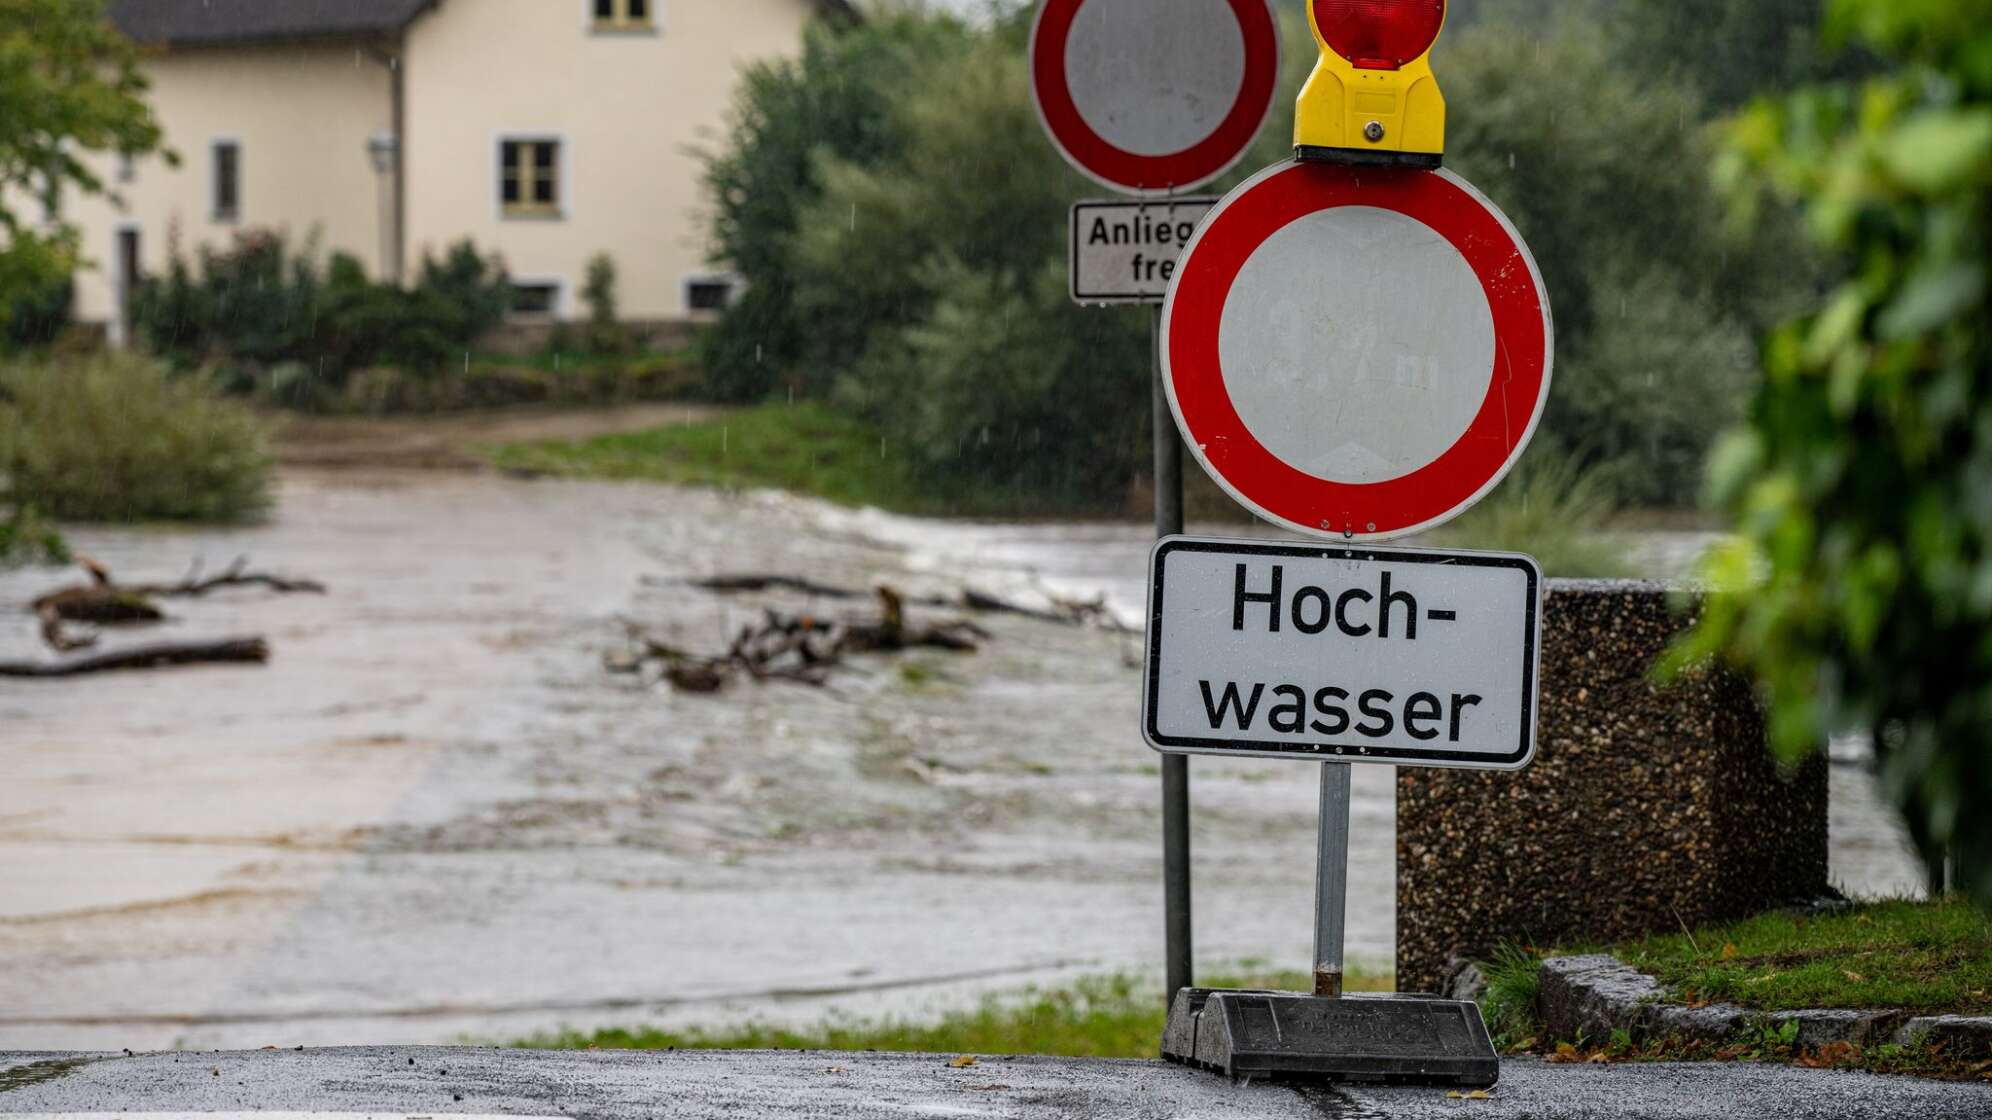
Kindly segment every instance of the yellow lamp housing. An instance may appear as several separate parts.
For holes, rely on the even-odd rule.
[[[1428,59],[1446,19],[1447,0],[1307,0],[1309,21],[1322,55],[1298,99],[1294,142],[1297,159],[1436,168],[1443,162],[1446,105]]]

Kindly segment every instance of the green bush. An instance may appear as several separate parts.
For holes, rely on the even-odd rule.
[[[36,510],[28,506],[0,502],[0,517],[0,567],[41,564],[60,565],[69,563],[73,557],[66,543],[57,529],[46,522]]]
[[[17,359],[0,366],[0,476],[6,480],[5,504],[30,507],[61,519],[111,521],[158,520],[232,521],[252,517],[267,508],[269,462],[259,421],[244,407],[220,398],[199,380],[172,377],[156,363],[127,355],[99,355],[73,359]]]
[[[1724,442],[1711,465],[1711,494],[1735,521],[1740,539],[1713,562],[1711,577],[1738,593],[1717,597],[1681,661],[1720,651],[1757,674],[1771,696],[1773,740],[1788,759],[1817,751],[1832,731],[1857,731],[1872,738],[1885,788],[1926,858],[1953,851],[1963,883],[1980,906],[1992,907],[1992,748],[1992,346],[1992,0],[1833,0],[1829,21],[1836,35],[1857,37],[1900,68],[1859,88],[1826,88],[1755,106],[1733,129],[1731,175],[1747,218],[1764,199],[1802,205],[1813,237],[1848,262],[1852,273],[1811,311],[1773,333],[1762,350],[1766,376],[1750,405],[1747,424]]]
[[[482,256],[468,241],[453,245],[441,259],[424,255],[414,285],[404,289],[370,280],[359,260],[336,253],[321,267],[314,241],[294,250],[283,234],[247,230],[225,249],[202,247],[194,268],[176,254],[164,275],[146,279],[134,297],[134,320],[150,347],[181,369],[212,367],[230,391],[261,391],[281,403],[312,407],[337,394],[357,369],[388,366],[417,377],[435,377],[462,360],[475,341],[503,320],[513,295],[502,262]]]
[[[4,325],[4,336],[0,336],[0,351],[13,351],[46,346],[54,342],[69,323],[74,287],[69,276],[28,286],[14,297],[0,318]]]

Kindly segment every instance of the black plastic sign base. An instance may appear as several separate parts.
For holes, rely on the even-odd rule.
[[[1164,1058],[1237,1077],[1432,1084],[1477,1088],[1493,1087],[1499,1077],[1499,1061],[1476,1004],[1415,996],[1364,995],[1329,998],[1285,992],[1189,989],[1176,993],[1161,1045]]]

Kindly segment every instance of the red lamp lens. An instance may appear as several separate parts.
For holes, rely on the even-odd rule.
[[[1312,0],[1316,23],[1329,48],[1358,68],[1397,70],[1430,50],[1442,28],[1446,9],[1445,0]]]

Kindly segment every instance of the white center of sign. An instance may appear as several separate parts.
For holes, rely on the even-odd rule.
[[[1275,233],[1248,258],[1226,299],[1217,342],[1225,387],[1242,421],[1268,450],[1294,468],[1330,482],[1362,486],[1403,477],[1438,459],[1462,437],[1485,401],[1494,365],[1494,324],[1485,291],[1467,261],[1450,242],[1414,218],[1374,207],[1341,206],[1305,215]]]
[[[1242,30],[1228,0],[1087,0],[1075,15],[1066,46],[1066,72],[1073,101],[1086,124],[1103,139],[1126,152],[1145,157],[1167,156],[1192,148],[1216,131],[1236,104],[1245,79],[1246,51]]]

